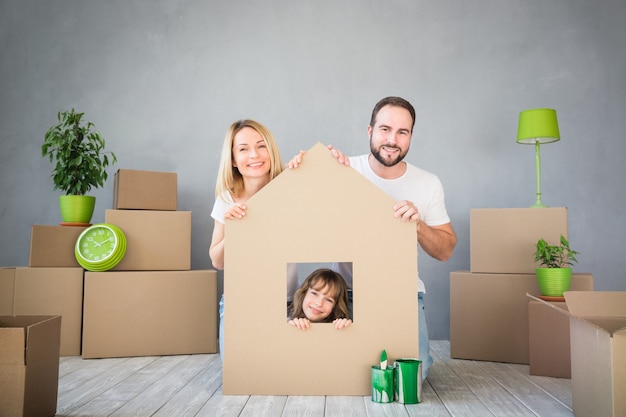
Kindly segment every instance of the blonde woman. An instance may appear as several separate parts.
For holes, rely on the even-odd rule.
[[[224,226],[225,220],[240,220],[245,217],[247,200],[282,172],[283,168],[279,151],[276,141],[270,130],[263,125],[253,120],[246,119],[234,122],[227,131],[223,144],[215,190],[215,201],[211,215],[214,220],[213,233],[209,251],[209,255],[214,267],[218,269],[224,269]],[[219,333],[220,355],[223,360],[224,332],[223,324],[224,306],[224,294],[220,301],[220,318]],[[288,274],[288,294],[293,294],[297,286],[297,276],[294,263]]]

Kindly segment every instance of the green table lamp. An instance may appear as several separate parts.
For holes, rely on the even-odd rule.
[[[554,109],[543,108],[527,110],[520,112],[518,127],[517,142],[521,144],[534,144],[536,157],[536,184],[537,188],[536,195],[536,203],[530,207],[537,208],[549,207],[542,203],[541,196],[541,177],[540,173],[541,169],[540,148],[540,144],[551,143],[559,140],[560,137],[556,113]]]

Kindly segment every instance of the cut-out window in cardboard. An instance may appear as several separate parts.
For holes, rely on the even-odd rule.
[[[301,288],[307,278],[308,277],[320,270],[328,269],[335,272],[341,276],[346,284],[347,290],[347,298],[346,302],[349,312],[347,317],[354,321],[353,310],[353,297],[352,284],[353,280],[352,269],[352,262],[312,262],[288,263],[286,268],[287,298],[287,304],[286,317],[290,319],[292,308],[292,301],[295,291]]]
[[[248,201],[246,219],[226,222],[224,286],[225,291],[223,389],[224,395],[371,395],[371,366],[376,364],[384,348],[390,360],[401,357],[418,357],[417,246],[414,223],[403,222],[393,217],[393,200],[353,169],[339,164],[324,145],[318,143],[309,150],[299,168],[283,172]],[[327,262],[346,259],[352,263],[355,279],[353,284],[355,324],[338,331],[331,326],[315,326],[305,331],[298,330],[285,321],[285,264]]]

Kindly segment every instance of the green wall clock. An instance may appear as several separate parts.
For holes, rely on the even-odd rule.
[[[99,223],[91,226],[84,230],[79,236],[76,242],[75,249],[75,255],[78,262],[84,269],[91,271],[100,272],[109,270],[116,266],[123,258],[125,254],[127,243],[126,238],[121,229],[112,224],[104,223]]]

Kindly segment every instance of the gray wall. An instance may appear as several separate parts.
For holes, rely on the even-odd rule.
[[[120,159],[115,168],[177,171],[179,175],[179,209],[193,211],[192,268],[211,268],[207,254],[212,228],[210,217],[219,153],[226,127],[237,118],[255,118],[269,126],[277,136],[285,162],[301,149],[308,149],[318,141],[357,155],[368,151],[366,128],[373,104],[385,95],[402,95],[415,105],[418,116],[408,161],[438,174],[445,185],[448,210],[460,240],[452,260],[441,264],[420,253],[419,269],[428,289],[428,321],[432,339],[449,338],[449,272],[469,268],[469,214],[471,208],[531,206],[535,193],[534,148],[515,144],[518,111],[535,107],[557,108],[562,141],[542,147],[544,203],[569,208],[570,242],[582,253],[577,271],[594,273],[597,290],[626,290],[625,256],[626,100],[626,3],[622,0],[516,0],[364,1],[292,0],[223,2],[179,0],[141,1],[0,0],[0,266],[27,266],[31,224],[57,224],[59,217],[49,162],[39,155],[44,132],[54,123],[57,111],[72,108],[85,112]],[[98,198],[94,221],[104,221],[104,210],[112,205],[112,181],[92,193]]]

